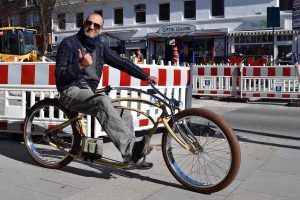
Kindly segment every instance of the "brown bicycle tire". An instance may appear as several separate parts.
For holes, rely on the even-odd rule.
[[[189,189],[196,192],[208,194],[216,192],[221,190],[227,187],[235,178],[239,170],[241,158],[239,145],[238,140],[233,131],[231,127],[225,122],[223,118],[216,114],[208,110],[200,108],[190,108],[192,109],[187,109],[180,112],[175,115],[173,119],[178,120],[184,117],[193,116],[198,116],[207,119],[211,121],[219,127],[225,135],[230,147],[231,151],[232,160],[231,164],[230,169],[225,178],[218,184],[211,187],[199,187],[188,183],[179,176],[172,166],[168,158],[167,145],[167,140],[169,132],[165,131],[162,137],[162,151],[165,162],[169,170],[174,177],[182,184]],[[169,124],[172,128],[172,120],[170,120]]]
[[[68,110],[62,105],[59,103],[57,99],[48,99],[48,98],[38,102],[32,107],[30,108],[24,121],[23,137],[25,146],[27,151],[32,159],[40,166],[47,168],[55,169],[59,169],[69,164],[69,163],[75,158],[69,155],[68,155],[61,160],[60,162],[54,163],[48,163],[37,158],[34,154],[32,150],[27,144],[28,144],[27,137],[26,128],[33,114],[38,110],[44,107],[49,106],[53,106],[59,109],[64,112],[69,119],[75,116],[77,113],[72,112]],[[80,149],[81,139],[80,133],[78,131],[76,127],[80,124],[76,121],[71,123],[72,130],[74,137],[73,142],[70,149],[70,153],[74,154],[78,153]]]

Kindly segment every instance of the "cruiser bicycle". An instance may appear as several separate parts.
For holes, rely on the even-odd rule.
[[[193,108],[181,110],[182,103],[174,98],[169,98],[158,89],[150,82],[152,89],[146,91],[134,88],[124,87],[112,87],[108,86],[97,90],[95,96],[99,95],[102,91],[108,94],[111,90],[128,90],[128,92],[134,92],[149,95],[151,100],[142,98],[135,98],[129,97],[112,99],[112,102],[120,102],[115,108],[121,111],[128,110],[132,112],[136,112],[146,117],[152,122],[153,126],[147,134],[151,138],[161,124],[164,128],[161,141],[163,157],[167,167],[171,173],[179,182],[190,190],[202,193],[211,193],[219,191],[223,189],[231,183],[237,175],[240,165],[240,149],[238,141],[231,127],[218,115],[208,110],[201,108]],[[51,99],[47,98],[40,101],[31,107],[25,119],[23,133],[25,146],[31,158],[39,165],[46,168],[59,169],[69,164],[74,158],[84,160],[84,147],[87,140],[85,120],[87,116],[81,113],[71,112],[59,103],[57,99]],[[128,102],[136,102],[140,104],[147,104],[158,109],[162,112],[157,119],[153,118],[139,106],[140,109],[121,105],[123,101]],[[116,160],[102,156],[99,160],[89,160],[94,163],[109,167],[127,169],[132,166]]]

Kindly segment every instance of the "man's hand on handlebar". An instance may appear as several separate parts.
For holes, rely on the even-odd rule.
[[[153,76],[149,76],[148,78],[148,82],[150,82],[156,84],[158,83],[158,81],[157,77]]]

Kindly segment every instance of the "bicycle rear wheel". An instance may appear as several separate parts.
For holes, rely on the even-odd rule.
[[[175,121],[178,123],[181,135],[175,125],[170,121],[170,125],[175,134],[187,144],[189,143],[187,137],[195,139],[199,145],[195,153],[192,153],[180,146],[173,138],[169,132],[165,132],[162,138],[162,150],[164,159],[168,168],[172,174],[178,181],[191,190],[202,193],[212,193],[223,189],[233,181],[238,172],[240,164],[240,149],[238,141],[230,126],[220,117],[211,111],[199,108],[191,108],[177,113],[174,117]]]
[[[75,154],[80,150],[81,137],[76,127],[78,125],[78,121],[73,122],[61,130],[60,129],[50,134],[46,134],[47,130],[61,124],[71,118],[77,114],[69,111],[63,106],[59,103],[57,99],[45,99],[35,104],[29,111],[26,119],[25,117],[23,134],[25,147],[29,154],[32,159],[39,165],[45,167],[54,169],[58,169],[63,167],[70,163],[74,159],[67,152]],[[55,144],[60,148],[64,150],[63,151],[49,144],[49,141]]]

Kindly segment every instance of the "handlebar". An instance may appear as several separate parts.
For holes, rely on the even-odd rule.
[[[176,109],[180,110],[182,106],[183,105],[181,101],[179,101],[172,97],[173,98],[169,98],[158,89],[157,89],[154,83],[150,81],[149,80],[149,85],[151,86],[153,91],[150,90],[146,91],[134,88],[126,87],[113,87],[109,86],[109,85],[103,88],[97,89],[96,89],[95,93],[98,94],[103,93],[103,92],[107,94],[112,90],[126,90],[133,91],[146,94],[151,96],[158,100],[158,101],[162,102],[170,108],[172,113],[173,113],[175,109]]]
[[[154,91],[162,97],[168,102],[167,105],[169,105],[170,108],[174,109],[178,109],[180,110],[182,106],[182,102],[177,100],[178,99],[173,98],[169,98],[158,90],[155,85],[154,83],[149,81],[149,85],[153,88]]]
[[[109,85],[103,88],[97,89],[95,91],[96,95],[97,94],[105,92],[107,95],[113,88]]]

